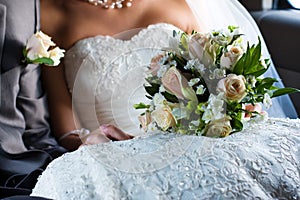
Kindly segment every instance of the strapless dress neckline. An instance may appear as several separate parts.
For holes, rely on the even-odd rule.
[[[162,49],[169,46],[169,42],[173,37],[173,30],[179,31],[179,29],[173,25],[165,23],[158,23],[149,26],[134,35],[128,40],[117,39],[111,36],[98,35],[93,37],[86,38],[77,42],[74,46],[67,51],[64,61],[65,67],[65,72],[68,88],[72,95],[73,106],[77,113],[76,113],[82,126],[91,130],[98,128],[100,124],[113,124],[132,134],[137,135],[142,134],[139,125],[138,118],[139,112],[133,108],[134,104],[147,101],[143,87],[146,70],[150,63],[152,57],[162,52]]]

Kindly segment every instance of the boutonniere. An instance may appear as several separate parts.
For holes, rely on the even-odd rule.
[[[60,62],[60,59],[65,56],[64,55],[65,50],[58,47],[56,45],[51,39],[52,38],[45,34],[41,31],[39,31],[31,36],[28,40],[26,46],[23,51],[24,58],[26,63],[41,64],[43,64],[49,66],[58,66]]]

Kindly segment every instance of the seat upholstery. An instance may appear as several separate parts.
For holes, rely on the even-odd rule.
[[[263,0],[239,0],[249,11],[254,18],[258,25],[263,35],[266,42],[273,61],[286,87],[294,87],[300,89],[300,48],[299,50],[300,42],[300,10],[290,9],[282,9],[280,10],[275,8],[287,8],[282,5],[282,1],[278,2],[274,0],[275,4],[273,5],[273,9],[265,10],[263,8]],[[291,94],[290,96],[295,106],[299,116],[300,116],[300,92],[295,94]]]
[[[240,3],[250,11],[258,11],[263,9],[262,7],[263,3],[262,5],[262,0],[239,0]]]
[[[290,10],[271,10],[257,11],[251,12],[256,21],[264,37],[275,65],[284,83],[288,87],[294,87],[300,89],[300,48],[299,50],[300,42],[300,10],[288,9]],[[300,115],[300,93],[290,95],[299,115]]]

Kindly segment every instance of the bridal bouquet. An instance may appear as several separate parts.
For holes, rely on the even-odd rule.
[[[246,119],[264,116],[265,112],[261,112],[260,103],[264,104],[268,108],[272,103],[271,98],[298,91],[297,89],[289,88],[278,88],[273,85],[277,80],[273,78],[261,76],[267,71],[271,60],[262,58],[261,47],[261,43],[258,39],[258,44],[252,45],[243,41],[243,36],[238,27],[230,26],[223,30],[204,33],[195,32],[190,35],[183,32],[174,32],[173,38],[170,42],[170,48],[165,49],[164,53],[153,58],[149,68],[149,74],[146,79],[145,89],[147,93],[147,97],[151,100],[149,104],[141,103],[134,105],[136,109],[144,109],[145,111],[138,117],[142,128],[146,131],[150,129],[159,129],[165,131],[201,135],[212,137],[224,137],[243,129],[243,123],[246,123]]]

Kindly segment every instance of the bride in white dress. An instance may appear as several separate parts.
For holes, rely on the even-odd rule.
[[[129,8],[114,10],[106,10],[78,0],[60,1],[42,0],[42,16],[44,8],[55,14],[56,18],[51,15],[42,18],[42,28],[57,41],[59,45],[68,49],[64,62],[64,69],[47,69],[44,73],[49,94],[50,107],[53,125],[58,137],[77,128],[76,125],[80,123],[81,127],[94,130],[101,126],[101,131],[118,130],[102,124],[111,124],[137,137],[130,140],[84,146],[53,161],[42,175],[33,191],[32,196],[39,196],[57,199],[252,199],[300,199],[299,155],[300,143],[300,121],[281,118],[272,118],[266,122],[249,123],[243,131],[221,139],[154,132],[146,135],[139,129],[138,112],[134,110],[133,104],[144,100],[143,86],[144,72],[152,56],[158,53],[160,49],[167,46],[173,30],[181,29],[188,32],[194,29],[204,31],[223,28],[228,25],[239,25],[251,42],[256,43],[259,32],[254,22],[244,8],[236,0],[185,0],[175,1],[147,0],[125,1],[134,4]],[[287,96],[273,102],[273,110],[267,112],[272,116],[294,116],[294,111]],[[139,21],[134,16],[140,16],[139,26],[146,27],[126,40],[117,39],[110,36],[121,30],[117,26],[133,28],[131,21]],[[62,144],[73,149],[79,144],[79,135],[72,134],[61,140]],[[54,22],[62,16],[57,7],[67,10],[66,19],[70,27]],[[78,119],[74,122],[71,100],[62,90],[66,89],[72,94],[72,103]],[[279,78],[273,66],[267,75]],[[60,84],[64,79],[61,72],[65,72],[67,87]],[[264,43],[263,43],[264,55],[269,56]],[[43,26],[49,22],[53,22],[53,26]],[[91,25],[99,23],[100,29]],[[120,139],[130,139],[127,134]],[[120,34],[116,37],[123,37],[129,34]],[[101,141],[108,139],[102,134]],[[60,32],[54,31],[57,27],[61,28]],[[162,4],[170,6],[162,9]],[[287,109],[281,109],[281,105],[285,105]],[[69,28],[83,26],[76,29]],[[65,34],[65,38],[58,35]],[[83,21],[78,18],[85,17]],[[116,20],[117,16],[123,18]]]

